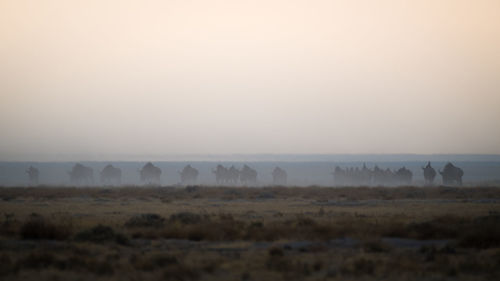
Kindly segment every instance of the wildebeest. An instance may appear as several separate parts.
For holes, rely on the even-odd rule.
[[[93,169],[89,167],[83,165],[79,163],[78,163],[73,166],[72,170],[68,173],[70,176],[70,181],[74,184],[91,184],[94,182],[93,173]]]
[[[233,164],[228,170],[227,168],[227,175],[226,173],[227,178],[227,182],[231,184],[237,184],[240,177],[241,173]]]
[[[120,185],[121,183],[122,172],[121,169],[111,166],[113,165],[108,164],[100,173],[100,179],[101,183],[106,184],[113,184]]]
[[[396,183],[399,185],[403,184],[407,185],[411,184],[412,178],[412,172],[404,167],[402,167],[396,171],[395,176]]]
[[[39,170],[36,168],[32,166],[30,166],[26,171],[27,175],[28,173],[29,180],[31,184],[37,185],[39,180]]]
[[[390,185],[394,184],[395,180],[394,179],[395,175],[394,174],[391,170],[387,168],[386,170],[381,169],[376,165],[372,173],[372,180],[374,185]]]
[[[275,167],[275,168],[272,173],[273,179],[273,184],[276,185],[286,185],[287,183],[287,172],[279,167]]]
[[[359,177],[358,175],[360,185],[368,185],[371,183],[372,175],[372,171],[367,168],[365,163],[363,163],[363,165],[360,171],[359,172]]]
[[[161,169],[155,166],[150,162],[147,162],[143,167],[139,172],[140,172],[140,177],[142,182],[149,184],[159,184],[162,182],[161,181],[160,177],[162,173]]]
[[[215,174],[217,184],[223,184],[227,182],[228,176],[228,169],[223,166],[219,164],[220,165],[217,165],[216,169],[211,171]]]
[[[184,184],[195,184],[197,180],[198,174],[199,174],[198,170],[192,167],[190,166],[192,165],[188,165],[184,167],[182,171],[179,172],[181,179],[181,183]]]
[[[241,183],[245,185],[249,184],[254,185],[257,183],[257,174],[256,170],[253,169],[246,165],[244,165],[242,170],[240,172],[240,179]]]
[[[335,185],[346,186],[375,185],[387,185],[391,186],[398,185],[411,185],[413,173],[408,169],[403,167],[393,172],[388,168],[384,170],[375,165],[373,170],[367,168],[365,164],[363,164],[362,168],[354,167],[341,168],[337,165],[332,173],[334,177]]]
[[[425,184],[428,185],[432,185],[436,176],[436,172],[434,168],[433,169],[430,163],[431,162],[428,162],[426,167],[422,167],[424,174]]]
[[[336,166],[334,170],[331,174],[333,175],[334,183],[339,186],[344,185],[346,180],[344,171],[341,167],[337,166]]]
[[[445,166],[443,170],[444,171],[439,171],[442,177],[443,184],[446,185],[453,185],[455,184],[462,185],[462,177],[464,173],[462,169],[455,166],[452,163],[448,162]]]
[[[364,163],[361,169],[357,167],[353,168],[352,167],[343,169],[338,166],[337,165],[333,172],[334,180],[336,185],[371,185],[373,178],[373,171],[367,168]]]
[[[234,165],[229,168],[227,168],[219,164],[220,165],[217,165],[216,169],[211,171],[215,174],[217,184],[237,184],[239,179],[240,179],[240,172]]]

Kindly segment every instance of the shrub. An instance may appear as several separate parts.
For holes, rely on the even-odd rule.
[[[156,254],[147,258],[141,259],[139,259],[135,258],[133,262],[134,267],[140,270],[147,271],[151,271],[156,270],[156,269],[179,264],[179,263],[178,259],[174,256],[169,255],[165,254]]]
[[[129,243],[128,238],[122,234],[116,233],[111,227],[99,225],[87,230],[83,231],[77,234],[75,238],[78,241],[86,241],[96,243],[115,242],[122,245],[128,245]]]
[[[496,247],[500,247],[500,216],[494,214],[487,216],[479,217],[472,221],[465,230],[460,232],[462,234],[459,238],[459,242],[458,245],[463,247],[483,249]]]
[[[0,255],[0,276],[3,276],[8,274],[14,271],[13,263],[8,255],[4,253],[5,254]]]
[[[57,263],[57,259],[52,254],[44,252],[34,252],[32,253],[31,253],[25,257],[17,261],[17,267],[21,268],[40,269],[46,268],[54,265]]]
[[[266,264],[268,269],[275,271],[286,273],[287,272],[293,272],[297,269],[290,258],[282,256],[270,256],[267,260]]]
[[[466,220],[462,218],[450,215],[444,215],[425,222],[419,223],[413,223],[409,224],[406,228],[407,233],[410,237],[418,239],[444,239],[455,238],[459,234],[461,229],[468,228],[469,226]]]
[[[7,235],[13,235],[17,234],[19,227],[19,221],[17,221],[13,213],[4,213],[4,219],[2,223],[0,225],[0,234]]]
[[[163,279],[166,280],[197,280],[199,279],[201,274],[199,270],[199,269],[187,267],[186,265],[180,264],[174,264],[176,265],[169,266],[164,270],[163,275]]]
[[[257,199],[274,199],[276,198],[274,194],[275,193],[269,192],[262,192],[258,194]]]
[[[275,247],[273,247],[268,250],[269,257],[270,256],[274,257],[279,256],[284,256],[284,252],[281,248]]]
[[[28,219],[21,227],[20,232],[22,239],[41,239],[60,240],[64,240],[68,238],[71,234],[71,225],[63,224],[57,225],[51,222],[50,222],[40,215],[33,213]]]
[[[376,267],[375,263],[371,260],[361,257],[362,258],[357,258],[343,265],[340,269],[340,271],[344,274],[350,274],[359,276],[360,275],[372,275],[375,271],[375,267]]]
[[[371,240],[364,243],[363,242],[363,247],[364,251],[369,252],[377,253],[384,252],[389,252],[391,249],[391,245],[388,244],[380,240]]]
[[[465,233],[459,240],[458,245],[462,247],[484,249],[496,247],[500,247],[500,227],[490,229],[486,228],[478,228],[472,229]]]
[[[158,228],[163,226],[165,221],[165,219],[159,215],[155,214],[147,213],[148,214],[143,214],[130,218],[125,224],[126,227],[151,227]]]
[[[171,215],[170,218],[170,222],[179,222],[183,224],[196,224],[202,222],[203,219],[208,220],[208,217],[202,217],[201,215],[190,212],[179,212],[181,213],[176,213]]]
[[[186,187],[186,191],[189,193],[196,192],[200,190],[200,187],[195,185],[196,186],[188,186]]]

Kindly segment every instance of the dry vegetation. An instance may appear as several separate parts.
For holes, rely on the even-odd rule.
[[[192,187],[185,188],[162,187],[84,188],[0,188],[0,280],[66,280],[70,279],[163,280],[333,280],[385,279],[406,280],[491,280],[500,278],[500,189],[492,187],[460,188],[438,187],[364,188],[286,188],[280,187],[258,188]]]

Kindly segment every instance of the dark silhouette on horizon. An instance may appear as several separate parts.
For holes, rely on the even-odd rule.
[[[429,185],[427,186],[433,185],[434,181],[435,178],[437,174],[435,170],[431,165],[430,160],[425,167],[422,167],[424,173],[425,185]]]
[[[70,179],[71,183],[76,184],[83,184],[87,185],[92,184],[94,183],[93,170],[92,168],[83,165],[79,163],[78,163],[73,166],[72,170],[67,173],[70,175]]]
[[[110,163],[100,172],[100,179],[101,183],[105,184],[114,185],[119,185],[121,184],[122,172],[120,168],[113,167]]]
[[[240,172],[234,165],[229,168],[227,168],[219,164],[220,165],[217,165],[216,169],[211,171],[215,174],[217,184],[225,185],[230,184],[237,184],[240,179]]]
[[[376,165],[373,170],[367,168],[365,164],[363,164],[362,168],[354,167],[343,168],[336,166],[333,173],[335,185],[340,186],[371,186],[388,185],[392,186],[403,185],[410,185],[412,182],[413,173],[405,167],[400,168],[394,172],[387,168],[384,170],[380,168]]]
[[[397,170],[395,174],[395,179],[398,184],[410,185],[412,181],[412,173],[410,170],[403,166],[403,167]]]
[[[219,164],[212,172],[215,174],[217,184],[225,185],[232,184],[238,184],[238,182],[244,185],[255,185],[257,182],[257,172],[253,169],[246,165],[244,165],[242,169],[238,170],[234,165],[229,168],[227,168]]]
[[[273,184],[276,185],[283,185],[283,186],[287,184],[287,172],[279,167],[275,167],[275,168],[272,173],[273,179]]]
[[[36,168],[32,166],[30,166],[26,171],[26,172],[28,175],[30,184],[33,185],[38,185],[39,179],[39,170]]]
[[[198,170],[192,167],[190,166],[192,165],[188,165],[184,167],[182,171],[179,172],[181,179],[181,184],[185,185],[194,184],[197,182],[197,178],[199,173]]]
[[[140,174],[141,181],[147,184],[153,185],[155,184],[159,185],[161,182],[161,178],[160,178],[162,173],[161,169],[155,166],[150,162],[147,162],[140,171],[139,170]]]
[[[462,178],[464,174],[463,170],[462,169],[455,166],[450,162],[448,162],[445,166],[443,170],[444,171],[439,171],[442,177],[443,185],[462,185]]]
[[[244,185],[255,185],[257,182],[257,174],[256,170],[253,169],[246,165],[245,164],[240,172],[240,182]]]
[[[396,169],[382,168],[376,165],[369,169],[364,162],[361,167],[347,167],[336,166],[331,173],[334,186],[405,186],[413,184],[413,172],[404,166]],[[233,165],[226,167],[219,164],[212,171],[215,176],[216,184],[228,186],[255,186],[258,182],[257,178],[258,174],[256,170],[245,164],[240,170]],[[455,166],[449,161],[441,170],[435,169],[429,160],[425,166],[421,165],[423,176],[423,183],[419,180],[417,184],[432,186],[436,184],[436,177],[439,173],[442,177],[442,185],[462,185],[464,172],[461,168]],[[71,184],[80,185],[95,185],[93,169],[80,163],[76,163],[68,173]],[[104,185],[113,185],[117,186],[122,184],[122,170],[108,163],[99,173],[100,183]],[[137,170],[140,175],[140,180],[145,184],[160,185],[162,170],[148,161],[142,168]],[[182,170],[178,171],[180,178],[180,184],[185,186],[198,184],[199,170],[188,164]],[[279,166],[275,166],[271,173],[273,185],[285,187],[288,183],[288,176],[286,171]],[[39,170],[31,165],[24,171],[28,177],[30,185],[35,186],[39,184]],[[418,167],[410,166],[417,169]]]

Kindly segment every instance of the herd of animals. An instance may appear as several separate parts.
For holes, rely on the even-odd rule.
[[[349,168],[343,169],[337,166],[333,173],[336,185],[346,186],[344,185],[363,186],[372,185],[376,186],[381,185],[387,185],[391,186],[398,185],[411,185],[413,175],[411,171],[405,167],[393,171],[389,169],[381,169],[376,165],[373,170],[368,168],[363,164],[363,168]],[[455,166],[451,163],[447,163],[442,171],[439,171],[442,177],[442,181],[444,185],[462,185],[463,170]],[[426,166],[422,167],[426,186],[427,185],[432,185],[437,174],[435,169],[431,165],[429,161]]]
[[[383,170],[376,166],[372,169],[367,168],[364,164],[361,169],[357,167],[342,168],[337,166],[332,173],[336,186],[352,186],[407,185],[411,184],[413,175],[411,171],[404,167],[394,171],[387,169]],[[234,165],[228,168],[218,164],[217,167],[212,171],[215,176],[216,183],[220,185],[257,185],[257,171],[246,165],[241,169],[237,169]],[[91,168],[78,163],[73,166],[71,171],[68,172],[71,183],[79,185],[86,185],[94,183],[94,170]],[[447,163],[443,170],[438,172],[442,177],[442,183],[445,185],[462,185],[463,170],[455,166],[451,163]],[[140,178],[143,183],[160,185],[162,170],[148,161],[139,171]],[[122,173],[121,169],[108,164],[99,174],[101,183],[105,185],[121,185]],[[197,179],[199,174],[198,170],[187,164],[179,173],[182,185],[192,185],[197,183]],[[279,167],[275,167],[272,172],[273,182],[274,185],[287,185],[287,172]],[[426,166],[422,168],[426,185],[433,185],[437,173],[429,161]],[[39,176],[39,170],[31,165],[26,171],[30,180],[31,184],[38,184]]]

